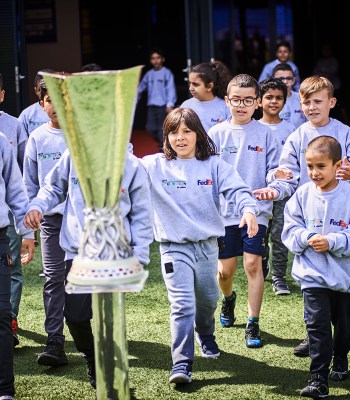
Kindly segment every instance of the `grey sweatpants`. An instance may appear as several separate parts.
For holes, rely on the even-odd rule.
[[[217,282],[218,250],[217,238],[205,241],[180,244],[174,243],[161,243],[160,248],[162,275],[168,292],[168,297],[170,304],[170,325],[172,342],[171,349],[173,364],[186,360],[192,363],[194,359],[194,330],[200,335],[210,335],[214,333],[215,327],[215,320],[214,316],[219,298],[219,287]]]

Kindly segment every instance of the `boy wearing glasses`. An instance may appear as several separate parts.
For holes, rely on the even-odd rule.
[[[285,104],[279,115],[283,119],[289,122],[294,125],[295,129],[299,127],[303,123],[307,121],[307,119],[304,114],[301,107],[300,101],[300,97],[298,92],[291,90],[294,84],[296,79],[292,68],[289,64],[285,63],[280,63],[274,68],[272,76],[275,78],[279,79],[286,85],[287,89],[287,99]]]
[[[209,129],[208,134],[215,143],[220,153],[220,157],[230,164],[234,166],[246,184],[250,186],[252,190],[266,184],[266,177],[269,170],[275,168],[278,164],[278,144],[274,134],[270,128],[261,124],[252,117],[258,106],[259,85],[252,76],[245,74],[239,74],[229,82],[225,99],[231,114],[231,118]],[[218,280],[223,296],[220,318],[221,326],[226,327],[233,326],[235,319],[234,313],[236,294],[232,289],[233,280],[237,267],[237,256],[243,256],[243,263],[248,282],[248,321],[245,332],[246,346],[250,348],[257,348],[262,346],[259,325],[259,318],[263,295],[264,281],[262,266],[262,257],[265,251],[267,225],[272,216],[272,202],[259,202],[259,212],[257,216],[260,231],[252,238],[248,238],[247,227],[239,228],[240,217],[232,212],[232,206],[221,200],[221,210],[225,226],[225,236],[218,239],[219,249],[218,274]]]

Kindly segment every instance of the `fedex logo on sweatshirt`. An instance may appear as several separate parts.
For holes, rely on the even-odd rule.
[[[164,179],[163,181],[162,179],[162,184],[164,187],[177,188],[186,188],[187,183],[185,182],[187,181],[173,180],[168,180]]]
[[[211,118],[210,122],[214,123],[215,124],[220,123],[223,121],[219,118],[215,119],[216,118]]]
[[[213,183],[211,179],[206,179],[204,180],[199,180],[197,181],[197,185],[209,185],[209,186],[213,185]]]
[[[330,224],[333,225],[341,227],[346,228],[348,227],[348,223],[347,225],[346,222],[342,220],[337,221],[332,218],[331,220],[330,218]]]
[[[261,153],[263,152],[263,148],[262,148],[258,146],[254,146],[248,145],[248,150],[249,150]]]
[[[238,146],[229,146],[225,147],[222,147],[221,149],[221,153],[230,153],[228,154],[238,153]]]
[[[38,156],[40,160],[49,159],[57,160],[61,158],[61,152],[55,152],[51,153],[39,153]]]

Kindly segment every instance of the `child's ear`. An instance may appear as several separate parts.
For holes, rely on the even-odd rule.
[[[330,103],[329,104],[331,109],[335,107],[337,100],[335,97],[333,97],[330,99]]]
[[[44,108],[44,101],[42,100],[40,100],[39,103],[42,108]]]
[[[342,160],[338,160],[340,161],[336,162],[335,167],[336,165],[336,169],[339,169],[342,165]]]

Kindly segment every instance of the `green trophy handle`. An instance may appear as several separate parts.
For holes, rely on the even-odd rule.
[[[96,377],[97,384],[96,394],[97,400],[130,400],[130,394],[128,378],[128,349],[126,335],[125,306],[125,294],[122,292],[114,292],[110,293],[92,293],[92,303],[94,326],[94,334]]]

